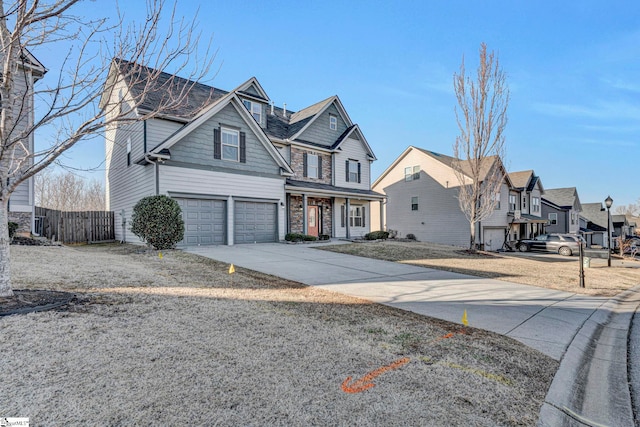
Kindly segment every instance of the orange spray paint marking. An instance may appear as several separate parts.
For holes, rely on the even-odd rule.
[[[350,384],[352,377],[348,377],[341,385],[342,390],[347,393],[359,393],[375,386],[371,381],[385,372],[396,369],[408,363],[411,360],[407,357],[395,361],[388,365],[379,368],[366,374],[365,376],[360,379],[354,381]]]

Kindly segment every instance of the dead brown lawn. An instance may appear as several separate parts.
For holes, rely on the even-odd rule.
[[[237,268],[235,275],[228,275],[228,265],[182,252],[144,253],[137,247],[112,245],[76,247],[11,247],[14,288],[63,290],[78,293],[79,301],[65,310],[0,317],[0,370],[4,373],[0,390],[0,416],[29,417],[33,425],[386,425],[534,425],[543,399],[559,363],[509,338],[472,328],[460,333],[460,326]],[[375,386],[359,393],[346,393],[341,386],[348,376],[356,379],[405,357],[409,362],[372,380]]]
[[[607,265],[607,261],[602,259],[591,259],[591,268],[585,268],[585,288],[579,288],[579,259],[576,255],[571,257],[549,256],[535,256],[531,253],[500,254],[481,252],[474,254],[467,253],[464,249],[456,247],[423,242],[403,242],[386,241],[382,242],[360,243],[345,245],[324,246],[322,249],[366,257],[398,262],[518,283],[596,296],[612,296],[640,284],[640,261],[614,259],[611,269]]]

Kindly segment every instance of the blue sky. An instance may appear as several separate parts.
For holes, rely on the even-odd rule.
[[[640,160],[640,1],[607,2],[587,0],[562,2],[554,1],[329,1],[318,2],[280,1],[261,2],[240,0],[219,2],[178,0],[177,14],[188,19],[198,11],[199,27],[205,39],[213,36],[213,46],[219,49],[216,65],[220,69],[209,84],[229,90],[255,75],[276,105],[298,110],[337,93],[353,121],[359,124],[378,159],[372,166],[372,177],[378,177],[409,144],[450,155],[458,131],[454,111],[456,104],[452,81],[464,54],[468,71],[474,71],[481,41],[498,54],[511,91],[506,138],[506,163],[510,171],[534,169],[546,188],[577,186],[582,203],[603,201],[610,193],[615,205],[634,203],[640,196],[637,181]],[[76,167],[99,167],[104,157],[103,143],[93,139],[76,148],[65,156],[63,163]],[[83,4],[73,13],[115,17],[113,2],[100,0]],[[144,19],[144,1],[122,2],[127,21]],[[36,56],[55,73],[56,53],[35,51]],[[89,175],[103,180],[103,169]]]

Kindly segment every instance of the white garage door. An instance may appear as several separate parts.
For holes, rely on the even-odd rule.
[[[226,243],[226,201],[222,200],[175,198],[182,210],[183,219],[185,224],[185,230],[184,239],[178,244],[182,246],[207,245],[220,245]]]
[[[258,243],[275,242],[278,240],[277,219],[277,203],[254,202],[236,201],[234,209],[234,243],[238,244],[245,243]]]
[[[483,238],[485,250],[490,251],[496,251],[502,248],[505,240],[505,229],[497,229],[485,228]]]

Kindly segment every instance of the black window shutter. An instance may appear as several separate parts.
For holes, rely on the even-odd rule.
[[[358,182],[359,183],[361,183],[361,163],[358,162],[357,166]]]
[[[318,175],[318,179],[322,179],[322,156],[318,155],[317,159]]]
[[[307,177],[308,175],[307,169],[308,165],[307,158],[307,153],[303,153],[303,177]]]
[[[244,132],[240,132],[240,142],[239,140],[240,146],[240,162],[242,163],[246,163],[246,133]]]
[[[341,205],[341,227],[345,228],[345,214],[346,208],[345,210],[345,205]]]
[[[364,205],[362,208],[362,227],[363,227],[367,226],[365,224],[365,216],[366,208]]]
[[[221,132],[220,128],[216,128],[218,129],[214,129],[214,159],[221,159]]]
[[[346,177],[346,182],[349,182],[349,160],[347,160],[345,161]]]

